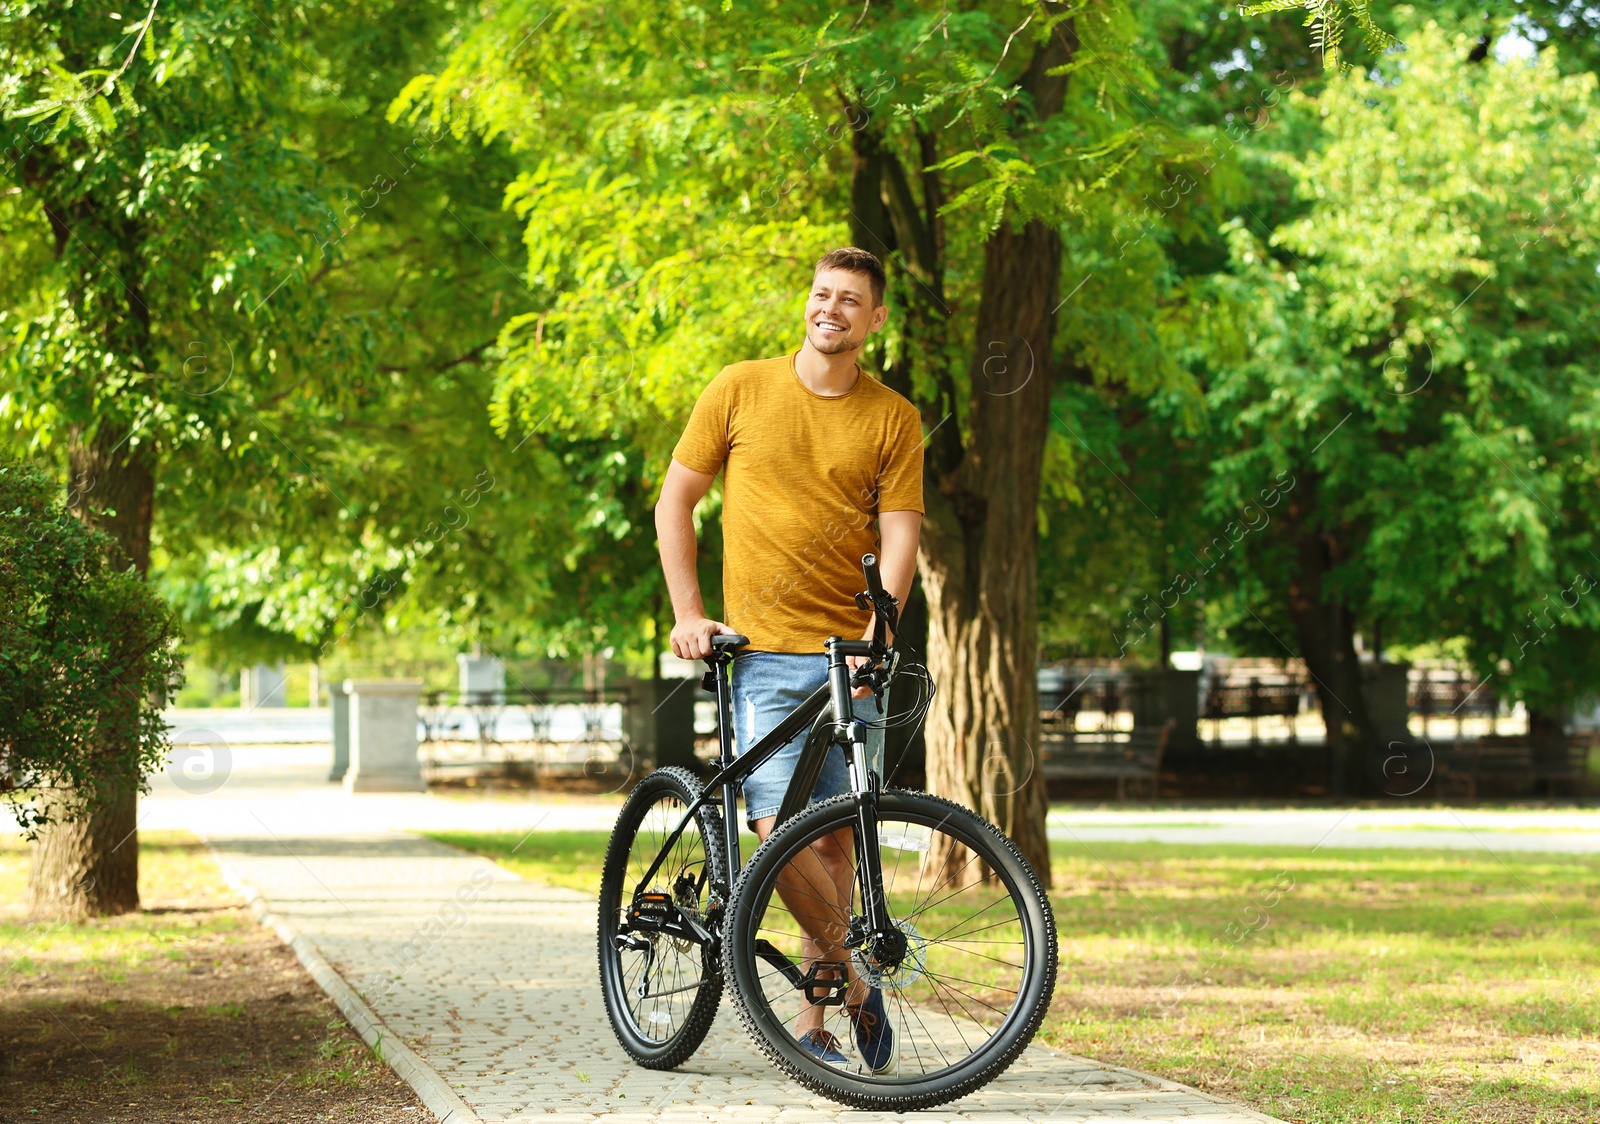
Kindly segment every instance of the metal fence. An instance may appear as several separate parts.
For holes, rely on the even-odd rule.
[[[429,692],[418,703],[423,767],[437,772],[482,770],[488,765],[538,776],[600,776],[632,772],[637,765],[626,729],[631,693],[626,687],[598,691],[579,688],[513,689],[478,692]]]

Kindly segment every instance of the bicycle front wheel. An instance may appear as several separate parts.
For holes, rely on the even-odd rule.
[[[704,934],[714,936],[719,923],[725,864],[717,821],[705,807],[669,847],[668,842],[687,810],[703,791],[697,779],[686,770],[670,766],[651,773],[640,782],[623,806],[607,852],[602,873],[598,925],[598,961],[606,1011],[620,1044],[642,1067],[672,1069],[693,1054],[711,1026],[722,992],[721,966]]]
[[[855,1108],[902,1110],[938,1105],[980,1088],[1008,1067],[1031,1041],[1053,996],[1057,954],[1055,925],[1046,895],[1030,865],[998,830],[965,808],[926,794],[890,790],[877,800],[877,839],[870,841],[880,864],[890,930],[876,933],[862,901],[863,852],[853,795],[815,804],[783,825],[756,851],[735,888],[724,935],[724,973],[732,980],[741,1019],[768,1058],[809,1089]]]

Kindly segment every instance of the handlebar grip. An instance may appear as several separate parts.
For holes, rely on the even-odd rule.
[[[875,594],[882,593],[883,589],[877,556],[871,552],[862,556],[861,563],[869,592]]]

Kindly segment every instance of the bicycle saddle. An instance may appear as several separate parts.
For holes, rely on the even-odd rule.
[[[731,633],[719,633],[711,636],[711,644],[713,651],[722,650],[728,650],[749,644],[748,638],[742,635]]]

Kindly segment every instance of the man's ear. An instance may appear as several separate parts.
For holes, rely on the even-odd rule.
[[[886,304],[880,304],[875,310],[869,326],[869,333],[878,331],[885,325],[889,311]]]

